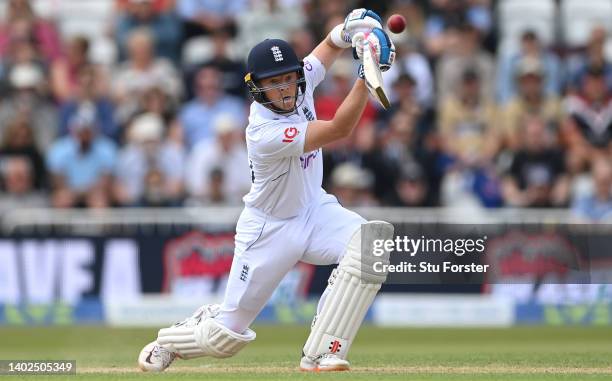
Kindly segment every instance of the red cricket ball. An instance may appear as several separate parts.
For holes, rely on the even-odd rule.
[[[400,33],[405,29],[406,25],[406,19],[401,15],[397,14],[393,14],[388,18],[387,22],[387,26],[391,32],[396,33],[396,34]]]

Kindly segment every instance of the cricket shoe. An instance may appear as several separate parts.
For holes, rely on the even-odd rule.
[[[163,347],[155,341],[146,345],[139,354],[138,361],[139,368],[143,371],[148,372],[161,372],[168,368],[177,356],[175,353]]]
[[[315,372],[332,371],[345,371],[349,370],[350,366],[349,362],[341,358],[334,354],[327,353],[321,355],[314,359],[312,359],[307,356],[303,356],[300,363],[300,369],[303,371]]]

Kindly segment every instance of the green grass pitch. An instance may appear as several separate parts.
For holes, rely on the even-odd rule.
[[[307,326],[257,326],[258,339],[233,358],[224,360],[202,359],[175,362],[169,371],[162,374],[145,374],[136,369],[136,358],[139,351],[156,333],[156,329],[116,329],[101,327],[13,328],[0,328],[0,359],[73,359],[77,361],[77,376],[66,377],[50,376],[17,377],[21,380],[65,379],[70,380],[315,380],[529,380],[612,380],[612,329],[608,327],[591,328],[581,327],[531,327],[499,329],[416,329],[363,327],[353,346],[350,357],[353,368],[350,372],[330,374],[314,374],[302,373],[297,369],[301,348],[308,332]]]

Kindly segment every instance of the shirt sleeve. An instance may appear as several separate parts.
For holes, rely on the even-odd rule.
[[[229,16],[237,14],[246,11],[244,10],[249,8],[249,5],[247,1],[243,0],[233,0],[226,3],[227,7],[225,14]]]
[[[261,125],[256,133],[249,134],[248,140],[250,153],[264,160],[272,160],[295,156],[299,156],[303,154],[307,127],[309,122],[293,123],[289,121],[271,124]]]
[[[323,64],[312,54],[309,54],[304,60],[304,72],[307,85],[308,92],[313,92],[316,87],[321,83],[325,76],[326,70]]]
[[[194,0],[178,0],[177,7],[177,12],[178,14],[182,19],[189,20],[196,16],[197,10],[196,3],[195,5]]]
[[[47,156],[46,161],[47,167],[49,171],[53,174],[59,174],[63,171],[64,167],[64,158],[65,156],[61,146],[57,144],[51,148]]]

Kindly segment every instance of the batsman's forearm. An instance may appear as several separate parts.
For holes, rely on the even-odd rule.
[[[349,94],[337,110],[333,119],[333,128],[337,130],[342,136],[348,136],[360,120],[368,100],[368,92],[364,79],[358,79]]]
[[[345,50],[341,48],[334,44],[329,34],[313,51],[312,53],[324,66],[328,70],[331,66],[342,53]]]

